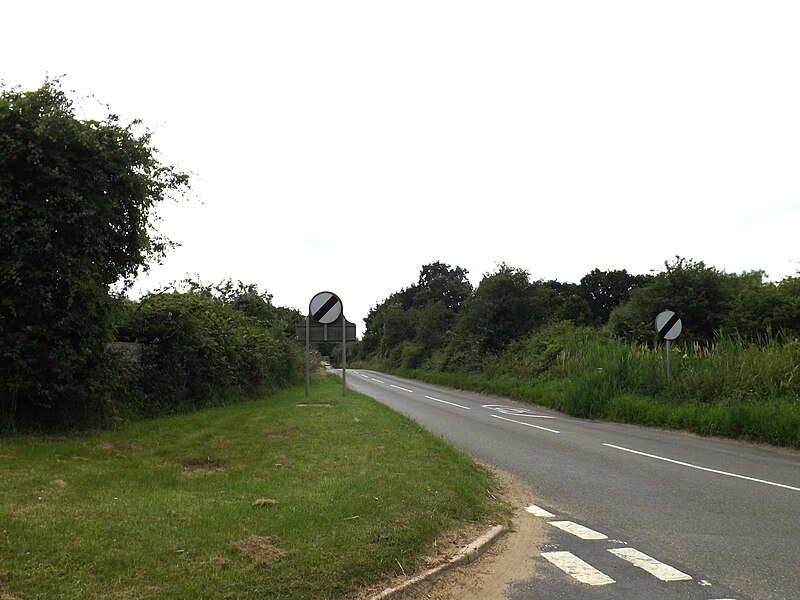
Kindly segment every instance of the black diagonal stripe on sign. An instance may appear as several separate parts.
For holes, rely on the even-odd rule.
[[[332,294],[331,296],[319,310],[314,313],[314,318],[319,320],[323,317],[337,304],[339,300],[336,295]]]
[[[659,330],[659,333],[662,337],[669,333],[669,332],[680,319],[679,315],[677,313],[673,313],[672,317],[668,320],[666,324]]]

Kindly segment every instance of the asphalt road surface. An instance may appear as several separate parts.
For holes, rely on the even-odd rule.
[[[548,544],[532,550],[532,577],[514,586],[510,593],[511,600],[550,599],[583,599],[800,600],[800,452],[633,426],[573,418],[554,411],[491,396],[460,391],[365,370],[349,370],[347,386],[368,395],[413,419],[479,460],[520,476],[537,493],[528,514],[548,522]]]

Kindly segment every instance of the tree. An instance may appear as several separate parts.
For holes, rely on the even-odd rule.
[[[447,264],[438,261],[422,266],[414,298],[414,305],[419,307],[435,302],[442,304],[447,310],[457,313],[462,307],[473,291],[471,283],[467,279],[468,271],[458,266],[452,268]]]
[[[459,334],[468,333],[475,336],[482,352],[496,352],[505,348],[507,344],[515,339],[526,336],[535,327],[546,321],[555,291],[543,284],[531,284],[528,271],[500,264],[496,272],[484,275],[473,296],[467,304],[459,320]]]
[[[630,298],[632,290],[652,281],[652,277],[645,275],[633,275],[624,270],[602,271],[595,269],[581,279],[580,286],[583,296],[587,301],[592,315],[592,319],[595,324],[603,324],[607,322],[613,309]]]
[[[630,300],[614,309],[609,320],[609,327],[612,333],[618,337],[638,342],[655,342],[657,338],[654,328],[654,319],[659,312],[668,309],[676,311],[681,317],[683,328],[680,340],[685,343],[696,342],[706,344],[714,341],[733,303],[738,285],[738,277],[707,266],[701,261],[677,257],[673,263],[666,262],[664,271],[655,276],[651,284],[637,288],[631,293]]]
[[[23,92],[16,89],[0,91],[0,321],[0,413],[46,421],[58,420],[63,412],[86,397],[112,331],[109,287],[118,282],[129,286],[140,269],[163,256],[170,243],[155,233],[151,225],[153,207],[172,193],[188,189],[188,176],[160,163],[149,132],[139,133],[139,121],[123,126],[115,114],[101,121],[77,119],[71,102],[56,81],[46,81],[37,91]]]

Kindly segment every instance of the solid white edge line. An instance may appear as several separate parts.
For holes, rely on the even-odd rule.
[[[633,548],[608,549],[608,551],[618,557],[629,562],[639,568],[644,570],[662,581],[683,581],[692,580],[692,577],[641,552]]]
[[[496,418],[525,426],[526,426],[543,430],[557,434],[561,433],[555,430],[540,426],[528,423],[513,420],[496,415],[490,415],[491,417]]]
[[[413,390],[412,390],[398,386],[394,384],[390,384],[390,386],[404,391],[410,393],[414,393]]]
[[[676,460],[631,449],[607,443],[602,445],[612,448],[646,457],[671,463],[699,470],[723,475],[764,484],[800,492],[800,488],[788,485],[750,477],[738,474],[700,466]]]
[[[549,521],[548,524],[558,528],[563,531],[584,540],[605,540],[609,538],[601,533],[574,522],[570,521]]]
[[[470,407],[463,406],[455,403],[443,400],[426,395],[425,394],[425,398],[438,402],[446,404],[467,410],[470,410]]]
[[[524,509],[529,513],[534,515],[534,516],[546,518],[551,518],[555,517],[555,515],[544,509],[536,505],[532,504]]]
[[[593,567],[570,552],[564,551],[558,551],[554,552],[542,552],[541,556],[566,573],[581,582],[590,585],[605,585],[615,583],[615,580]]]

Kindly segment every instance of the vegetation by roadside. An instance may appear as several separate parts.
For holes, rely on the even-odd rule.
[[[664,348],[609,339],[600,329],[560,322],[546,326],[523,340],[513,343],[502,353],[485,361],[482,371],[469,373],[424,369],[393,368],[385,363],[373,362],[373,367],[443,385],[494,394],[551,407],[572,415],[688,430],[703,435],[715,435],[800,448],[800,344],[796,340],[764,341],[760,344],[748,343],[739,338],[721,337],[715,345],[678,345],[672,355],[673,380],[667,383]]]
[[[17,599],[48,598],[341,598],[366,583],[414,569],[443,542],[443,533],[458,525],[505,518],[506,509],[490,497],[491,478],[485,470],[408,419],[355,392],[342,399],[338,380],[324,377],[314,380],[309,401],[302,387],[286,389],[275,397],[126,425],[118,430],[75,438],[23,437],[0,440],[0,596]]]

